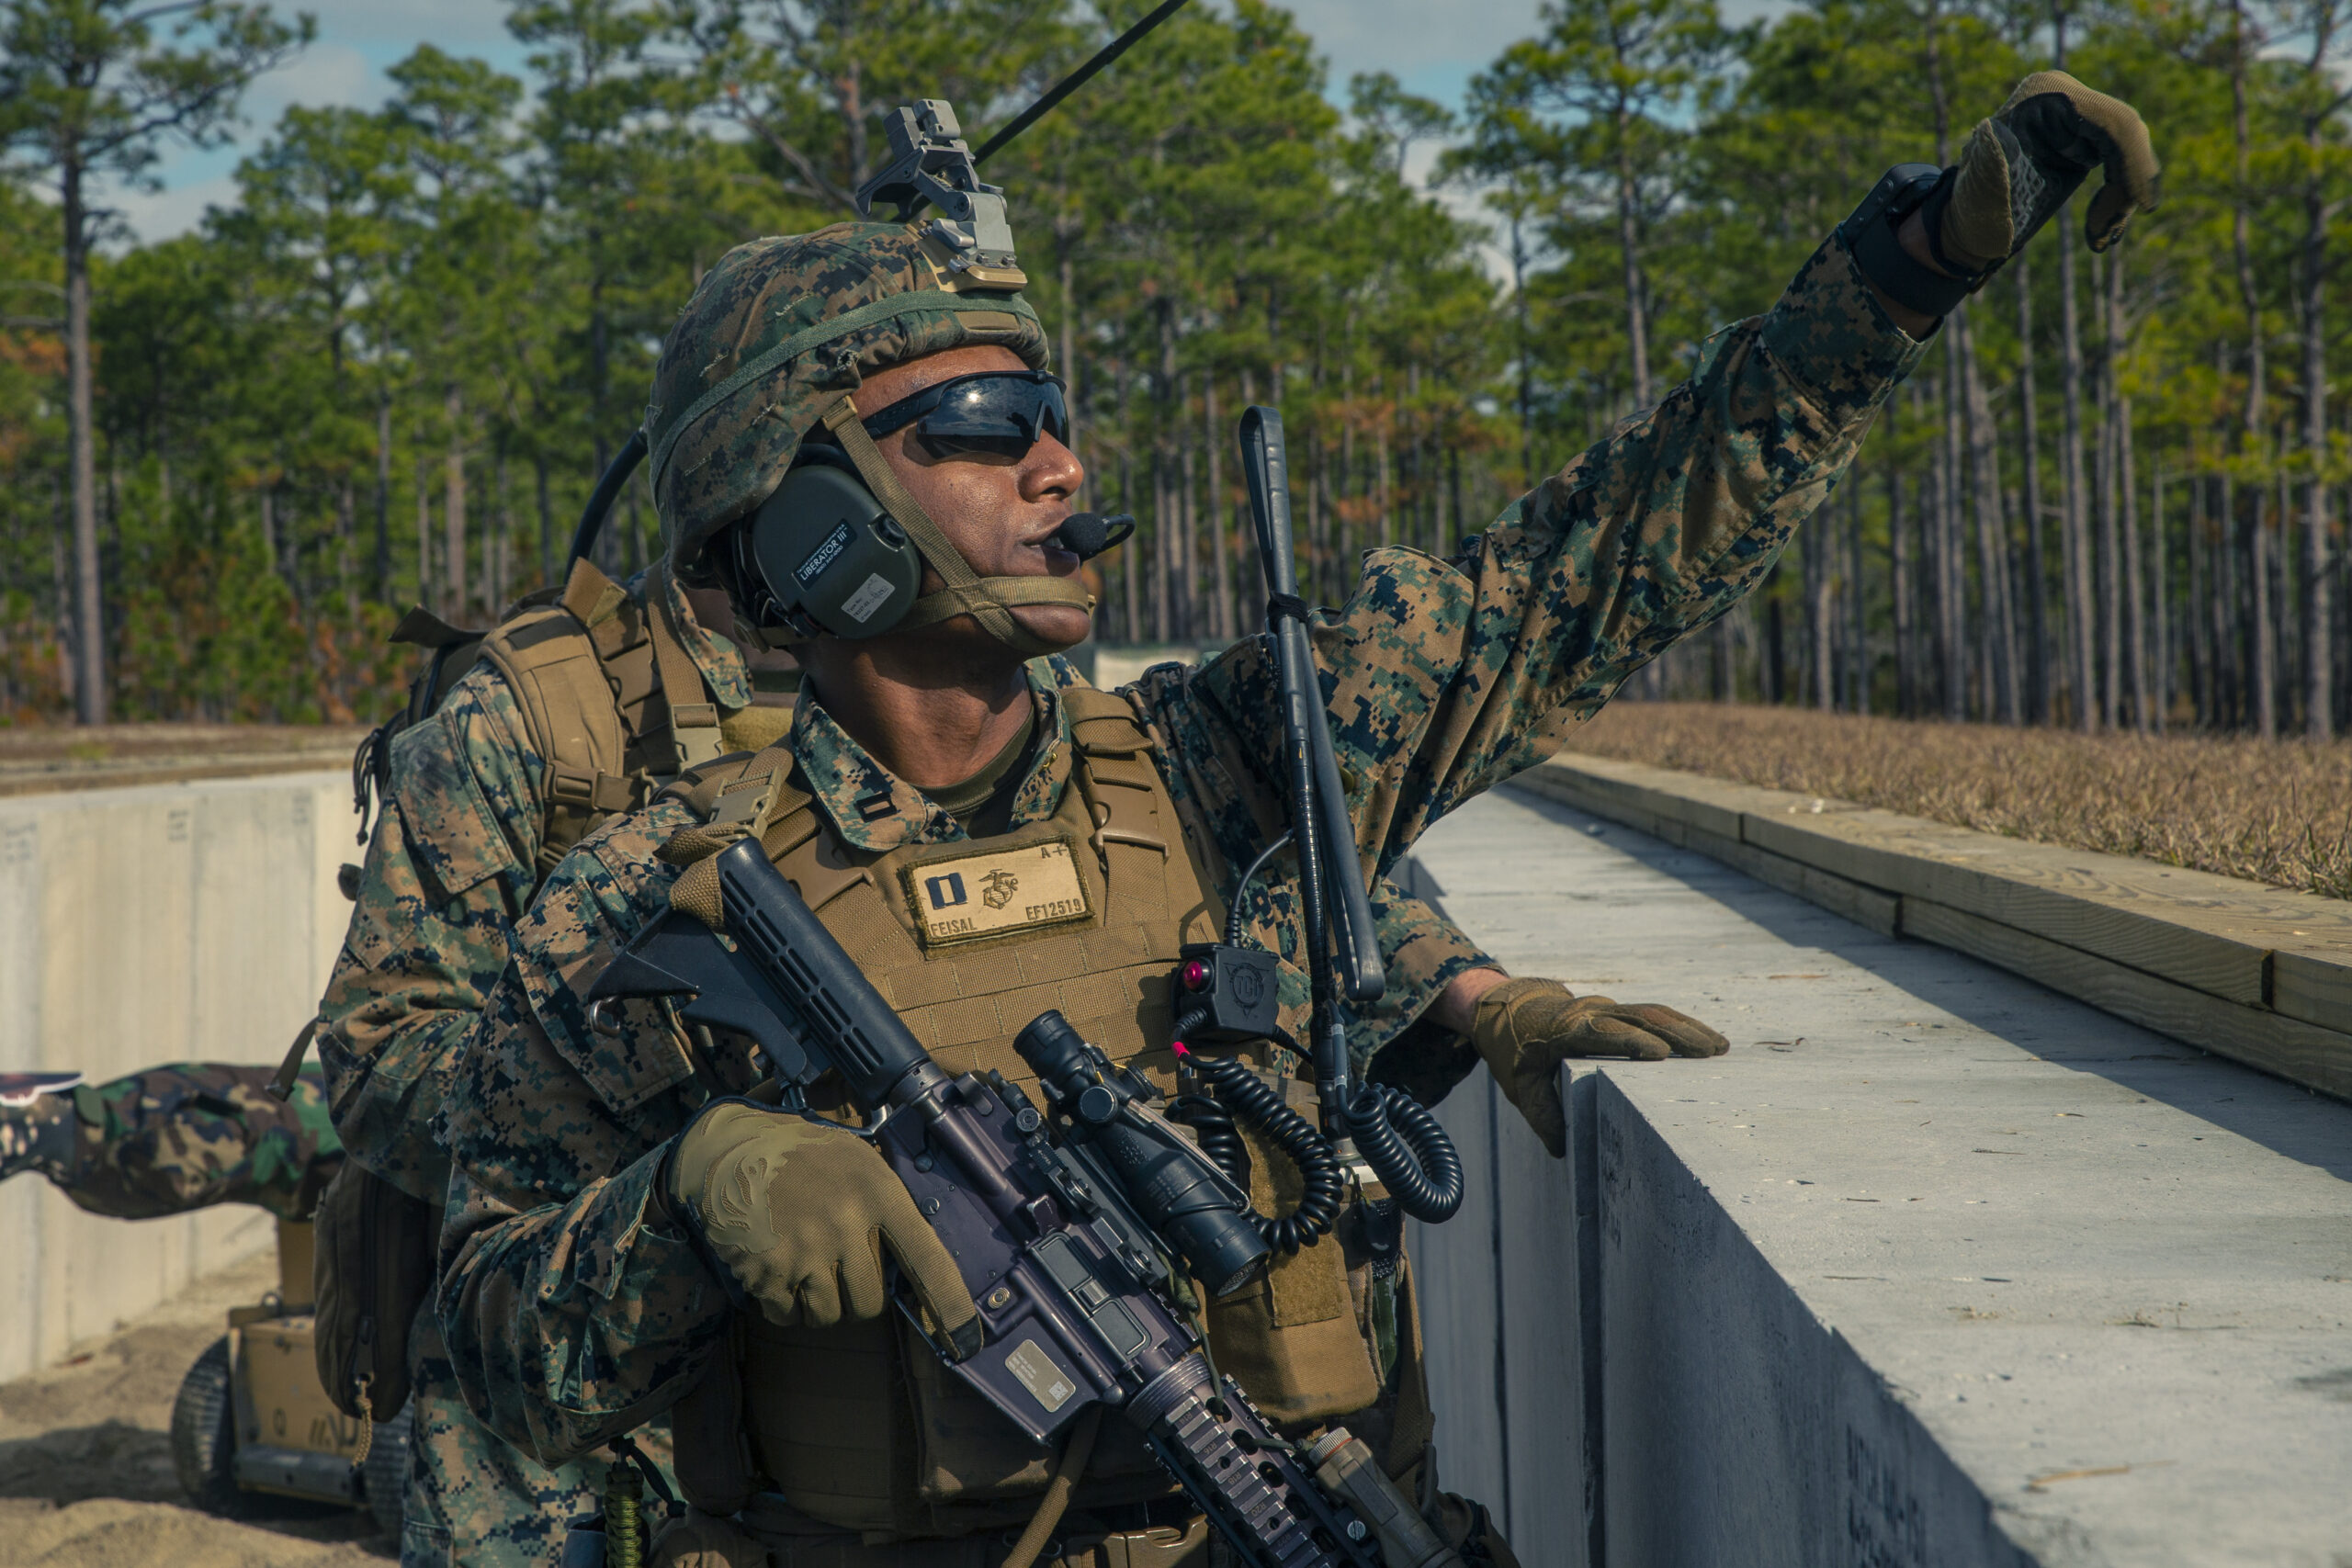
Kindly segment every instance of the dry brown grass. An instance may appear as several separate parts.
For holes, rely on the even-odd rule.
[[[2132,855],[2339,897],[2352,897],[2352,745],[2198,737],[2086,736],[2064,731],[1918,722],[1758,706],[1618,702],[1577,733],[1568,749],[1770,787],[1808,793],[2028,840]]]

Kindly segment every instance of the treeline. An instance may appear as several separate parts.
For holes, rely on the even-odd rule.
[[[2352,721],[2345,554],[2346,417],[2328,399],[2330,365],[2350,317],[2331,293],[2346,182],[2340,1],[1982,6],[1821,0],[1770,25],[1726,33],[1711,6],[1689,0],[1554,6],[1545,34],[1510,50],[1474,89],[1472,141],[1453,162],[1487,178],[1522,269],[1522,424],[1533,447],[1553,429],[1589,433],[1679,372],[1706,330],[1758,308],[1882,169],[1900,160],[1951,164],[1971,128],[2029,70],[2058,65],[2142,108],[2166,166],[2166,204],[2104,257],[2082,245],[2079,203],[1951,319],[1842,484],[1760,594],[1637,682],[1637,690],[1950,717],[2153,730],[2177,724],[2326,737]]]
[[[2023,72],[2055,62],[2143,107],[2167,165],[2167,204],[2106,258],[2083,251],[2075,209],[1951,321],[1848,479],[1764,592],[1638,688],[2006,721],[2331,732],[2352,722],[2344,552],[2345,416],[2325,393],[2346,313],[2329,295],[2346,181],[2336,4],[2026,7],[1820,0],[1771,24],[1732,29],[1705,0],[1564,0],[1476,80],[1460,117],[1376,77],[1335,89],[1288,15],[1252,0],[1199,1],[988,165],[1011,192],[1022,259],[1073,395],[1095,505],[1137,513],[1138,541],[1109,559],[1101,630],[1112,641],[1216,642],[1249,629],[1257,585],[1229,432],[1249,401],[1283,408],[1310,591],[1336,598],[1371,545],[1449,549],[1510,496],[1684,375],[1708,331],[1766,306],[1799,261],[1893,162],[1949,161]],[[0,711],[57,716],[322,718],[380,711],[408,667],[382,636],[409,602],[473,624],[557,571],[585,491],[638,415],[661,333],[705,265],[740,239],[832,222],[881,152],[880,114],[916,96],[949,97],[977,141],[1146,6],[1140,0],[524,1],[508,24],[531,51],[527,83],[426,45],[400,65],[382,109],[291,109],[237,170],[238,199],[179,239],[90,250],[91,436],[85,485],[74,480],[68,142],[135,171],[139,148],[67,95],[0,94],[17,172],[0,204]],[[218,8],[195,41],[120,34],[120,79],[147,58],[201,56],[219,90],[150,110],[146,136],[213,136],[240,81],[302,39],[254,12]],[[0,0],[0,85],[39,79],[43,17],[91,0]],[[630,570],[659,548],[655,519],[635,488],[604,537],[605,565]],[[1440,143],[1434,190],[1405,177]]]

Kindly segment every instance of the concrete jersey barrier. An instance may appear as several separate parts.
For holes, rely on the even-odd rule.
[[[347,772],[334,771],[0,798],[0,1069],[75,1068],[95,1083],[161,1063],[187,1060],[274,1063],[314,1009],[342,940],[350,907],[337,888],[337,866],[356,857]],[[261,1210],[230,1207],[153,1221],[127,1222],[82,1214],[40,1179],[23,1176],[0,1189],[0,1381],[57,1360],[70,1346],[177,1292],[196,1277],[272,1243],[273,1223]]]

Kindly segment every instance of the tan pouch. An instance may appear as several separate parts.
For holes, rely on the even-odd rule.
[[[412,1324],[432,1290],[440,1212],[346,1159],[322,1196],[313,1222],[314,1351],[318,1374],[330,1399],[346,1416],[386,1421],[405,1403],[409,1391],[408,1344]]]
[[[1221,1371],[1235,1378],[1268,1419],[1280,1423],[1316,1421],[1361,1410],[1380,1398],[1380,1381],[1358,1321],[1342,1246],[1329,1235],[1316,1244],[1276,1260],[1262,1278],[1228,1297],[1212,1300],[1206,1312],[1212,1348]],[[1282,1214],[1295,1207],[1304,1187],[1294,1167],[1245,1122],[1239,1127],[1251,1160],[1251,1203],[1261,1213]]]
[[[1057,1450],[1034,1445],[1000,1412],[908,1331],[903,1336],[916,1438],[916,1491],[923,1503],[935,1508],[1020,1498],[1022,1517],[1048,1483]],[[1075,1495],[1074,1506],[1100,1506],[1164,1495],[1172,1488],[1165,1472],[1132,1425],[1113,1418],[1102,1425]]]
[[[902,1533],[914,1512],[915,1499],[899,1492],[912,1467],[913,1438],[892,1318],[850,1323],[828,1329],[778,1328],[753,1314],[741,1316],[743,1359],[744,1426],[755,1462],[793,1506],[823,1523],[849,1531]]]
[[[1269,1419],[1282,1425],[1315,1421],[1356,1412],[1374,1403],[1381,1392],[1367,1346],[1358,1327],[1347,1285],[1344,1258],[1336,1241],[1329,1237],[1277,1262],[1267,1277],[1238,1292],[1212,1302],[1207,1315],[1212,1346],[1220,1371],[1233,1377]]]

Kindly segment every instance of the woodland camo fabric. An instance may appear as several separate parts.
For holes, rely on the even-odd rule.
[[[461,679],[434,715],[397,736],[383,816],[370,843],[347,936],[322,1002],[318,1043],[336,1127],[354,1156],[376,1174],[437,1206],[447,1191],[449,1165],[436,1129],[447,1082],[492,987],[509,961],[514,924],[537,891],[536,859],[548,810],[546,762],[531,746],[520,705],[502,677],[484,663]],[[466,1408],[426,1309],[412,1335],[412,1471],[402,1568],[493,1568],[552,1562],[571,1519],[594,1510],[583,1502],[603,1483],[601,1463],[543,1466],[506,1447]],[[732,642],[699,627],[674,584],[669,597],[688,649],[724,707],[741,708],[752,700],[750,675]],[[648,578],[641,573],[622,586],[641,605]]]
[[[1448,561],[1402,548],[1371,552],[1354,598],[1313,620],[1361,854],[1384,875],[1443,814],[1550,752],[1640,664],[1718,616],[1757,584],[1848,465],[1881,403],[1923,350],[1893,326],[1835,238],[1815,253],[1771,310],[1709,339],[1690,380],[1522,498]],[[517,926],[515,962],[499,980],[447,1107],[453,1177],[437,1303],[451,1360],[472,1404],[503,1434],[549,1459],[582,1452],[672,1404],[705,1367],[730,1321],[729,1291],[651,1201],[665,1146],[712,1093],[740,1089],[752,1068],[721,1046],[706,1082],[637,1003],[611,1035],[590,1029],[582,992],[617,948],[663,909],[675,872],[653,852],[693,814],[669,798],[591,834],[557,870]],[[1276,681],[1265,638],[1242,642],[1204,667],[1159,666],[1125,693],[1159,743],[1159,766],[1233,875],[1282,829],[1269,781],[1279,777]],[[845,841],[870,851],[961,838],[957,825],[854,744],[806,688],[793,725],[796,776]],[[1015,828],[1049,812],[1072,770],[1069,722],[1053,681],[1030,666],[1043,740],[1012,811]],[[1287,896],[1253,893],[1243,906],[1254,937],[1295,958]]]
[[[126,1220],[161,1217],[224,1203],[254,1204],[285,1220],[307,1219],[343,1160],[343,1148],[327,1112],[325,1093],[315,1071],[303,1073],[284,1104],[266,1091],[277,1067],[218,1063],[192,1063],[155,1066],[97,1085],[83,1085],[62,1096],[45,1096],[25,1110],[0,1109],[0,1118],[71,1114],[76,1125],[72,1168],[43,1171],[69,1200],[90,1213]]]
[[[1001,344],[1035,369],[1048,366],[1046,339],[1032,308],[1016,295],[981,292],[958,299],[939,289],[918,225],[843,222],[807,235],[758,239],[729,250],[702,279],[665,340],[644,423],[650,447],[648,478],[675,563],[688,568],[707,536],[764,499],[788,470],[801,440],[840,393],[855,391],[864,375],[888,365],[976,343]],[[907,296],[925,307],[858,326],[761,370],[762,356],[854,313]]]
[[[511,956],[517,925],[537,892],[537,861],[547,808],[545,761],[532,747],[520,706],[501,675],[484,663],[460,680],[433,716],[397,737],[382,820],[370,844],[348,933],[322,1004],[318,1046],[341,1136],[370,1170],[429,1202],[442,1202],[450,1171],[438,1130],[446,1095],[467,1038]],[[411,1568],[452,1562],[481,1566],[541,1560],[602,1474],[601,1464],[543,1466],[508,1450],[466,1408],[435,1334],[413,1334],[413,1477],[403,1562]],[[1458,972],[1492,962],[1427,907],[1385,889],[1383,947],[1399,957],[1396,985],[1366,1034],[1382,1042],[1404,1031]],[[674,584],[669,599],[688,651],[725,710],[751,704],[753,682],[734,642],[702,627]],[[1476,1061],[1451,1032],[1420,1030],[1449,1060]],[[641,604],[648,581],[641,573],[622,586]]]

